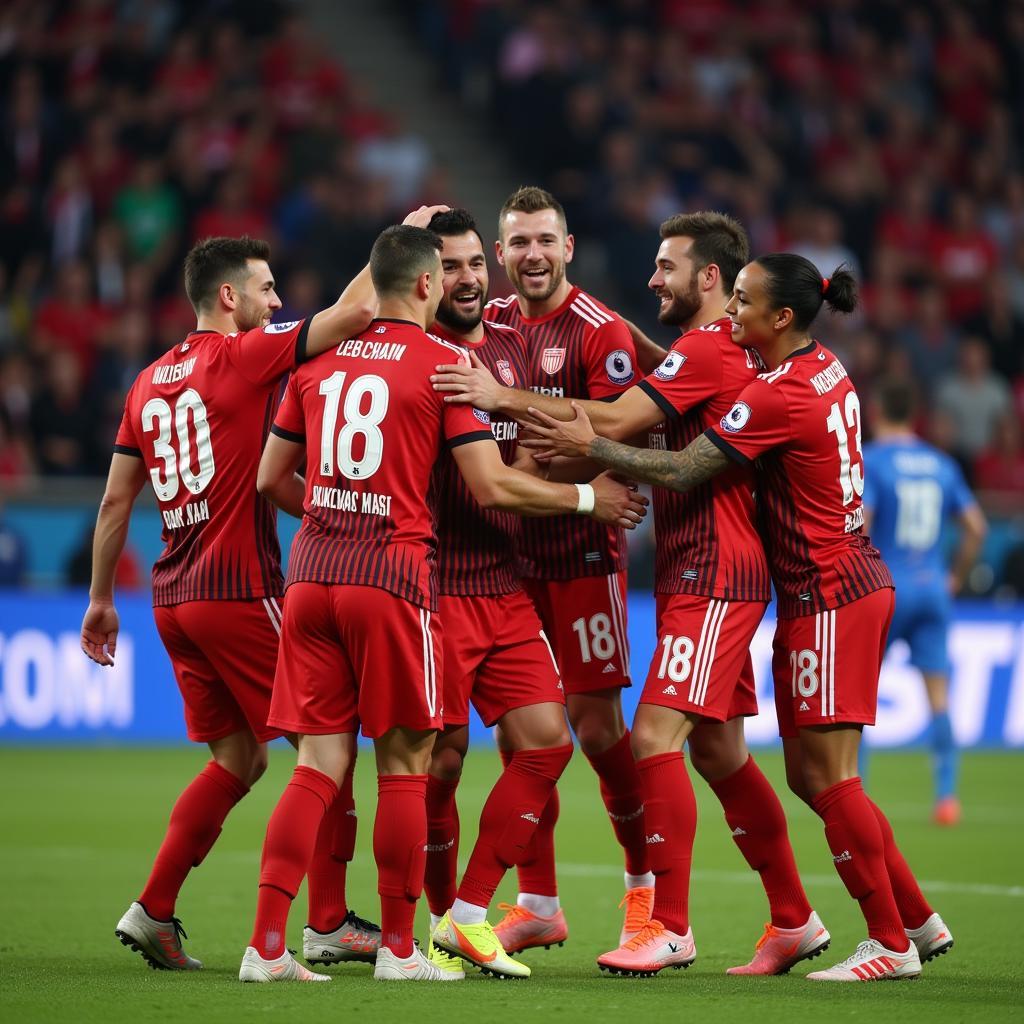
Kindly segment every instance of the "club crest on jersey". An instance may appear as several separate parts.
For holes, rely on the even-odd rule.
[[[630,356],[627,351],[620,349],[612,352],[607,356],[605,366],[608,377],[611,382],[618,385],[623,385],[629,382],[634,376],[633,364]]]
[[[673,379],[686,361],[687,356],[677,351],[671,351],[662,363],[654,370],[654,376],[665,381]]]
[[[299,321],[293,321],[289,322],[268,324],[263,329],[265,333],[272,334],[285,333],[292,330],[298,325]]]
[[[566,348],[546,348],[542,351],[541,362],[541,368],[549,375],[554,375],[563,367],[566,355]]]
[[[510,363],[506,360],[498,360],[495,365],[499,376],[502,381],[507,387],[515,387],[515,378]]]
[[[474,407],[472,410],[475,417],[482,423],[486,425],[489,425],[491,421],[489,413],[483,410]]]
[[[723,429],[730,432],[739,432],[745,427],[751,415],[751,408],[744,402],[740,402],[735,403],[731,410],[721,419],[720,424]]]

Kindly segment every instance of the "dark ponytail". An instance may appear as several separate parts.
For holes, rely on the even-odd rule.
[[[794,326],[798,331],[807,328],[817,315],[823,303],[827,303],[832,312],[850,313],[855,309],[858,301],[857,284],[853,274],[843,266],[835,270],[829,277],[823,278],[813,263],[801,255],[787,253],[773,253],[758,257],[754,261],[764,269],[767,276],[764,288],[774,309],[791,308],[794,313]]]

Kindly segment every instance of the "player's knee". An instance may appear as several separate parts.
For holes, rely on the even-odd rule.
[[[638,719],[630,733],[630,743],[634,759],[638,761],[665,753],[669,753],[678,748],[672,748],[667,745],[666,738],[662,731],[650,723]]]
[[[455,746],[447,746],[435,750],[432,754],[429,773],[439,779],[451,782],[458,781],[461,777],[466,753],[466,749]]]
[[[589,714],[580,717],[577,721],[573,722],[573,728],[580,747],[586,756],[593,757],[605,752],[621,739],[624,734],[624,729],[620,723],[597,715]]]
[[[250,788],[265,774],[268,766],[268,753],[266,744],[261,744],[251,759],[247,783]]]

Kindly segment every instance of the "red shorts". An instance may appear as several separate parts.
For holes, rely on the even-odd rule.
[[[553,654],[532,603],[522,590],[511,594],[498,596],[442,596],[439,605],[444,641],[444,725],[464,725],[468,723],[470,699],[485,725],[492,726],[509,710],[547,702],[564,703],[564,694]]]
[[[524,589],[534,605],[553,649],[566,694],[581,693],[630,686],[626,607],[626,570],[604,576],[584,577],[566,581],[523,580]]]
[[[779,619],[773,644],[773,678],[780,737],[797,737],[799,728],[836,723],[874,724],[877,707],[878,678],[894,607],[894,591],[890,588],[884,588],[843,606],[804,617]]]
[[[656,594],[658,643],[640,701],[698,715],[718,722],[757,714],[756,692],[749,646],[764,613],[767,603],[731,601],[687,594]]]
[[[296,582],[287,589],[280,652],[269,721],[278,728],[299,734],[322,735],[356,732],[361,725],[363,735],[375,739],[396,726],[421,731],[441,728],[441,702],[437,684],[442,669],[442,636],[438,616],[377,587]]]
[[[277,657],[281,614],[279,598],[247,600],[203,600],[153,608],[156,626],[169,655],[184,702],[187,733],[192,741],[209,743],[249,728],[261,743],[282,735],[282,731],[267,725]]]

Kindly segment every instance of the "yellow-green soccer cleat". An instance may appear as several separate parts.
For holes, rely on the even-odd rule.
[[[452,956],[467,961],[480,968],[482,972],[500,978],[522,979],[531,976],[530,968],[508,956],[490,924],[486,922],[470,925],[453,923],[450,912],[445,914],[432,933],[431,938],[433,944]]]
[[[453,956],[434,944],[432,940],[428,939],[428,945],[427,960],[453,980],[463,980],[466,976],[461,958]]]

